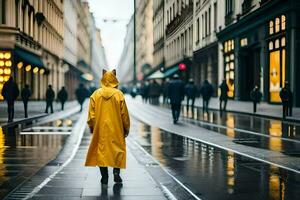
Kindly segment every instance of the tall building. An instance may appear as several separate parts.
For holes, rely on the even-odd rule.
[[[263,93],[264,100],[271,103],[281,103],[279,93],[281,89],[285,85],[285,81],[289,81],[294,94],[294,104],[300,107],[300,93],[299,89],[300,81],[299,77],[300,75],[300,61],[299,52],[300,44],[299,40],[300,36],[299,22],[300,16],[300,1],[296,0],[225,0],[222,13],[225,20],[225,25],[217,35],[222,48],[219,52],[219,70],[227,81],[231,83],[232,98],[242,100],[250,100],[249,95],[254,86],[258,85]]]
[[[136,0],[136,50],[137,48],[136,55],[136,59],[137,79],[141,81],[144,77],[148,75],[151,70],[153,66],[153,0]]]
[[[193,73],[192,73],[196,84],[200,85],[204,80],[208,80],[212,84],[214,88],[218,88],[219,81],[218,78],[218,43],[216,33],[218,30],[219,26],[221,26],[224,20],[223,19],[220,11],[223,5],[221,1],[213,0],[194,0],[194,18],[193,22],[194,30],[194,38],[193,42],[194,48],[193,61],[194,59]]]
[[[117,73],[119,81],[120,79],[121,84],[125,84],[130,83],[133,79],[133,75],[134,55],[134,16],[133,14],[128,24],[127,25],[126,35],[124,39],[124,45],[122,53],[119,61],[118,64]]]
[[[1,0],[0,15],[0,91],[4,83],[11,76],[15,79],[20,89],[24,87],[25,84],[29,84],[33,94],[32,98],[37,99],[43,98],[48,84],[52,84],[55,91],[64,83],[61,59],[63,54],[63,34],[64,30],[63,15],[63,1],[56,0],[40,1],[36,0],[32,1],[20,0]],[[1,95],[0,99],[4,99]]]
[[[177,0],[165,0],[164,10],[165,30],[165,69],[164,73],[166,76],[170,76],[174,73],[180,68],[182,69],[182,78],[186,79],[190,76],[189,73],[192,73],[192,67],[193,45],[193,0],[185,0],[181,1]]]

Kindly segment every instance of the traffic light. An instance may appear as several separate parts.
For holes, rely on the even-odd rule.
[[[186,64],[184,63],[180,63],[178,66],[179,70],[181,71],[185,71],[186,69]]]

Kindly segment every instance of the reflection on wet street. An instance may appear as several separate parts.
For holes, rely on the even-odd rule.
[[[235,139],[234,141],[239,144],[282,152],[285,154],[295,156],[300,156],[300,125],[289,122],[282,122],[278,120],[264,118],[248,115],[226,112],[221,115],[216,111],[211,111],[208,113],[203,113],[201,108],[195,108],[193,113],[191,109],[187,112],[186,106],[182,106],[182,120],[189,123],[223,134]]]
[[[0,127],[0,199],[7,195],[14,188],[31,176],[43,166],[55,157],[62,147],[72,128],[72,124],[78,119],[78,115],[75,115],[70,118],[57,120],[52,122],[36,124],[28,126],[18,126],[4,130]]]
[[[220,149],[180,136],[163,131],[155,127],[152,127],[137,121],[140,130],[133,136],[142,147],[156,159],[165,167],[177,178],[202,199],[282,199],[299,199],[300,193],[300,175],[280,169],[274,166],[243,157],[234,153]],[[273,125],[269,131],[276,133],[278,127]],[[230,119],[225,121],[229,127],[235,123]],[[229,131],[225,133],[234,137],[235,132]],[[281,146],[278,144],[274,144],[271,140],[269,145]]]

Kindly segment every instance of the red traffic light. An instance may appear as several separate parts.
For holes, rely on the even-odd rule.
[[[180,71],[182,71],[186,70],[186,64],[182,63],[181,62],[178,66]]]

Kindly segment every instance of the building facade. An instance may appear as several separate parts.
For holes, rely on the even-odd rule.
[[[153,67],[153,1],[155,0],[136,0],[136,16],[135,14],[136,20],[136,50],[137,48],[136,55],[136,66],[137,80],[143,80],[145,76],[149,73]]]
[[[124,47],[119,61],[117,70],[118,78],[121,84],[127,84],[131,82],[132,82],[134,74],[133,75],[134,57],[134,14],[127,25],[126,35],[124,39]]]
[[[176,1],[178,0],[165,0],[164,13],[165,28],[165,74],[170,75],[175,72],[179,69],[179,65],[183,66],[181,75],[186,80],[192,72],[193,40],[193,0]],[[167,69],[169,73],[166,73]]]
[[[300,2],[296,0],[246,0],[242,1],[226,0],[224,8],[225,26],[217,35],[222,48],[220,52],[219,68],[223,73],[224,78],[233,84],[232,98],[240,100],[250,100],[250,92],[256,84],[258,85],[263,93],[264,100],[271,103],[280,103],[279,91],[284,87],[286,81],[290,82],[291,88],[294,93],[294,104],[299,107],[300,101],[299,82],[299,65],[299,56],[297,56],[299,48],[299,25],[298,21],[300,16],[299,12],[300,6]]]
[[[1,0],[0,15],[0,82],[0,91],[5,81],[11,76],[15,79],[20,89],[28,83],[33,93],[32,99],[39,99],[44,98],[46,88],[48,84],[53,84],[53,88],[57,91],[60,86],[64,84],[61,58],[63,51],[63,32],[64,28],[63,17],[63,5],[62,1],[56,0],[48,0],[44,2],[37,0],[30,1],[24,0]]]
[[[222,1],[212,0],[194,0],[194,18],[193,22],[194,30],[193,51],[194,49],[193,59],[194,63],[193,68],[193,77],[196,84],[200,85],[204,80],[208,80],[212,84],[214,88],[217,88],[220,81],[218,78],[218,43],[216,33],[223,22],[222,15],[219,13],[223,5]]]

